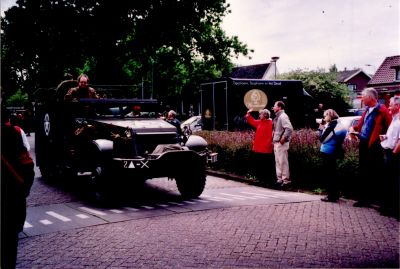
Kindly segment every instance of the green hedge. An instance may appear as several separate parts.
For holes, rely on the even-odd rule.
[[[311,129],[301,129],[294,131],[290,144],[289,155],[289,164],[291,172],[291,177],[293,185],[297,188],[308,190],[324,189],[324,172],[322,168],[322,161],[320,155],[320,145],[318,132]],[[196,133],[206,139],[209,145],[209,149],[218,153],[218,162],[212,165],[211,169],[227,172],[242,176],[251,178],[254,174],[252,170],[252,162],[253,158],[252,143],[254,136],[254,131],[237,132],[219,131],[204,131]],[[358,144],[354,141],[346,140],[344,143],[345,155],[344,159],[338,161],[338,180],[342,186],[343,194],[352,196],[356,180],[358,176]]]

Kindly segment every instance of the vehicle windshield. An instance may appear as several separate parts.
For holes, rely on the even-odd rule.
[[[76,113],[83,112],[78,114],[85,114],[91,117],[118,118],[159,118],[159,107],[157,101],[153,99],[149,100],[141,99],[81,99],[76,103],[70,103],[69,105],[73,107]]]

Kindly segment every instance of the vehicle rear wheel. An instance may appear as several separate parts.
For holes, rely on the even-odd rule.
[[[199,197],[203,191],[205,187],[206,179],[206,174],[203,172],[193,175],[187,175],[183,176],[183,175],[178,176],[175,178],[177,186],[178,189],[180,193],[184,198],[188,198],[190,199]]]

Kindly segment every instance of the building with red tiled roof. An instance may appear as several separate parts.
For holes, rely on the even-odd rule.
[[[371,79],[371,77],[361,69],[356,69],[352,70],[346,70],[337,72],[337,82],[346,84],[349,89],[353,92],[357,94],[361,93],[362,90],[366,87],[368,83]]]
[[[380,95],[387,94],[392,96],[395,94],[400,96],[400,55],[395,56],[386,57],[386,58],[377,70],[373,77],[369,82],[367,86],[372,87],[376,89]]]

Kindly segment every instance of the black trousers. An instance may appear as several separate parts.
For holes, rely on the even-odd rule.
[[[14,192],[12,192],[5,194],[2,189],[1,206],[1,260],[0,267],[4,269],[15,268],[16,264],[18,244],[19,238],[19,234],[23,229],[24,222],[26,217],[26,200],[24,196]],[[12,197],[9,195],[13,193]],[[2,175],[2,180],[4,179]]]
[[[275,182],[274,177],[275,179],[275,168],[274,157],[273,153],[254,153],[254,163],[253,161],[254,166],[253,170],[258,181],[266,183],[271,184]]]
[[[373,202],[379,202],[382,198],[381,198],[384,169],[384,165],[383,150],[379,142],[374,143],[373,145],[369,146],[367,141],[360,140],[359,149],[359,175],[357,187],[358,201],[369,204]]]
[[[333,199],[335,200],[339,198],[339,179],[337,178],[336,159],[334,156],[326,153],[321,152],[323,168],[324,175],[327,194],[329,199]]]
[[[382,198],[382,202],[381,206],[386,209],[395,212],[399,213],[399,200],[400,178],[400,154],[393,154],[392,149],[384,149],[384,177],[382,187],[382,192],[381,196]]]

